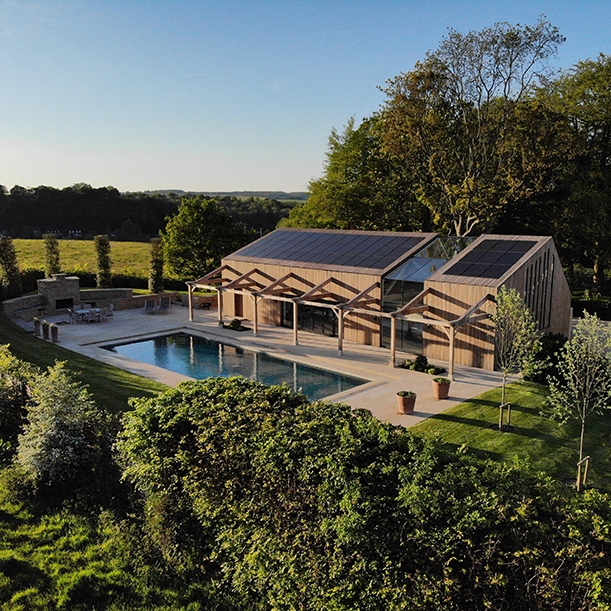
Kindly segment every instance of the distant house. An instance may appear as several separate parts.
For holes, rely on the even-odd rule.
[[[541,331],[568,334],[570,322],[570,293],[552,237],[485,235],[475,238],[443,236],[433,233],[349,231],[283,228],[274,231],[223,259],[221,268],[189,284],[190,296],[195,288],[215,288],[219,298],[219,319],[241,317],[252,320],[257,334],[259,323],[293,328],[294,342],[298,343],[299,331],[308,331],[337,337],[341,352],[344,340],[389,348],[393,365],[396,349],[450,362],[450,373],[456,363],[492,370],[494,366],[494,330],[488,314],[494,311],[494,298],[501,286],[515,288],[522,295],[538,322]]]

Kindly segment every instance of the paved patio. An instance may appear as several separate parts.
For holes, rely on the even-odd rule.
[[[101,323],[68,324],[68,315],[47,318],[51,322],[60,323],[59,342],[63,347],[171,386],[191,378],[106,351],[101,346],[133,338],[141,339],[178,331],[188,332],[292,361],[370,380],[363,386],[328,397],[332,401],[344,402],[354,408],[369,409],[377,418],[408,427],[501,384],[501,374],[457,365],[448,400],[434,400],[430,375],[389,366],[390,352],[386,349],[344,342],[343,356],[337,353],[337,339],[300,331],[298,346],[293,346],[293,334],[291,329],[260,325],[258,337],[254,337],[252,331],[238,332],[218,327],[217,311],[196,310],[193,323],[188,321],[188,308],[175,305],[165,314],[145,314],[140,310],[117,311],[112,321]],[[412,415],[397,414],[396,392],[400,390],[411,390],[417,393],[416,409]],[[23,327],[33,332],[33,323],[21,323]],[[397,362],[412,355],[398,353]],[[433,362],[433,364],[447,367],[447,363]]]

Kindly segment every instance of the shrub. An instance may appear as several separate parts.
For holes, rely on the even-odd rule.
[[[399,365],[399,367],[433,375],[439,375],[445,373],[446,369],[442,367],[429,366],[427,357],[423,355],[419,355],[413,360],[408,359]]]
[[[17,439],[24,426],[27,412],[26,407],[29,397],[28,386],[36,371],[34,367],[17,359],[9,350],[9,345],[0,346],[0,439],[3,443],[2,450],[3,456],[8,457],[16,446]]]
[[[527,380],[547,385],[550,377],[558,377],[559,373],[558,368],[559,355],[561,350],[567,342],[567,338],[562,334],[547,333],[540,338],[540,348],[534,358],[536,365],[534,372],[525,371],[524,378]]]
[[[103,431],[104,418],[97,410],[88,391],[74,380],[66,370],[64,363],[59,363],[38,375],[31,385],[31,403],[27,415],[27,422],[19,439],[17,463],[32,479],[39,490],[52,496],[69,496],[73,489],[88,484],[102,453],[101,435]]]
[[[151,240],[150,255],[150,266],[148,284],[148,288],[149,292],[154,294],[163,292],[163,273],[164,269],[163,246],[161,238],[155,238]]]
[[[112,285],[111,267],[112,263],[110,251],[111,251],[109,236],[107,235],[96,235],[94,241],[96,256],[96,264],[97,268],[96,283],[98,288],[110,288]]]
[[[45,277],[49,278],[55,274],[59,274],[61,270],[60,263],[60,256],[59,243],[55,234],[46,234],[43,235],[45,246]]]

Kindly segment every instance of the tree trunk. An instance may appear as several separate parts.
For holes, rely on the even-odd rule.
[[[593,277],[593,281],[599,292],[603,289],[606,281],[605,276],[605,262],[602,257],[597,255],[594,262]]]

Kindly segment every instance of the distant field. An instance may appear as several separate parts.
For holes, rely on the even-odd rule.
[[[150,244],[146,243],[134,242],[111,242],[112,272],[117,273],[126,273],[148,277]],[[81,270],[95,272],[96,268],[95,250],[93,240],[59,240],[61,269],[68,271]],[[17,254],[19,266],[23,269],[28,268],[44,269],[45,264],[44,249],[44,240],[16,239],[14,243]]]

